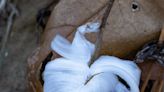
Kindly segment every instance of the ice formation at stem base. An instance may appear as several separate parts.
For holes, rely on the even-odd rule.
[[[83,25],[78,28],[72,43],[71,43],[60,35],[57,35],[53,40],[51,45],[52,49],[62,56],[61,58],[56,58],[58,59],[53,60],[47,64],[43,75],[44,79],[44,92],[139,92],[139,88],[140,74],[141,72],[137,65],[131,61],[127,60],[123,60],[113,56],[102,56],[97,59],[89,68],[88,64],[95,49],[95,48],[94,44],[90,42],[85,38],[84,34],[90,32],[98,32],[99,30],[100,24],[98,23],[88,23],[84,25]],[[119,81],[118,76],[122,79],[128,84],[129,88],[126,87],[123,83]]]

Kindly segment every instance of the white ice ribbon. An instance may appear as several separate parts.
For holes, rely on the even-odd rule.
[[[74,38],[72,44],[67,40],[61,36],[59,35],[56,36],[52,42],[51,46],[53,50],[54,50],[59,54],[65,58],[72,60],[79,60],[83,62],[89,61],[93,52],[95,48],[94,44],[93,44],[87,40],[86,39],[84,36],[85,33],[94,32],[100,31],[99,30],[100,24],[98,23],[88,23],[85,25],[83,25],[78,28]]]
[[[90,42],[85,38],[84,34],[90,32],[95,32],[99,31],[100,24],[98,23],[88,23],[84,25],[83,25],[78,28],[72,43],[71,43],[67,40],[59,35],[56,36],[52,42],[51,46],[54,51],[55,51],[63,57],[59,58],[58,58],[52,61],[47,64],[44,73],[44,92],[139,92],[139,87],[138,89],[140,77],[140,69],[132,61],[124,60],[111,56],[102,56],[91,65],[91,67],[88,66],[88,63],[95,49],[95,48],[94,44]],[[131,88],[127,88],[124,84],[119,81],[118,76],[124,80],[128,85]]]

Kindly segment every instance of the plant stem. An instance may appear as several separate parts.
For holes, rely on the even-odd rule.
[[[95,51],[92,57],[91,58],[90,63],[89,61],[89,65],[90,67],[99,56],[102,42],[103,34],[104,30],[105,32],[105,28],[107,21],[108,17],[112,8],[113,4],[115,0],[109,0],[108,5],[107,3],[107,7],[104,14],[103,15],[102,22],[100,26],[100,31],[98,32],[97,39],[95,45]]]

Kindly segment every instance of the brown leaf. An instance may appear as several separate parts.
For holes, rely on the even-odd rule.
[[[116,55],[114,56],[124,57],[128,55],[134,54],[135,50],[136,50],[141,46],[148,41],[158,37],[159,32],[163,23],[164,23],[164,11],[163,4],[161,4],[162,0],[136,0],[138,4],[138,9],[140,9],[133,12],[131,7],[134,0],[116,0],[113,7],[109,17],[108,21],[103,37],[103,43],[101,53],[103,54]],[[35,71],[35,72],[30,75],[30,78],[36,79],[31,82],[34,83],[38,83],[35,81],[39,81],[38,76],[38,72],[43,61],[51,51],[50,44],[52,40],[55,36],[56,34],[60,34],[65,37],[66,37],[71,40],[73,38],[73,34],[75,30],[78,26],[83,24],[88,21],[95,21],[99,19],[104,11],[104,9],[108,0],[60,0],[59,4],[55,7],[49,20],[47,24],[47,26],[44,33],[42,37],[42,42],[39,48],[41,48],[39,50],[35,52],[35,55],[31,56],[28,60],[30,67],[29,66],[30,71],[28,72]],[[89,35],[89,40],[93,40],[95,39],[93,35]],[[37,84],[34,88],[41,87],[41,84]],[[35,90],[37,92],[41,92],[36,90]]]

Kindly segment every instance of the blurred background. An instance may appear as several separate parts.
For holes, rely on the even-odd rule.
[[[36,21],[36,16],[39,10],[47,6],[53,0],[8,0],[7,2],[7,6],[4,8],[8,10],[6,10],[1,12],[0,17],[0,45],[2,48],[3,39],[6,35],[6,32],[9,18],[12,11],[12,10],[9,3],[11,3],[18,11],[18,12],[17,16],[13,16],[12,28],[10,31],[10,37],[6,43],[7,43],[1,52],[0,61],[0,92],[27,92],[27,75],[26,77],[27,58],[37,46],[38,45],[37,40],[38,36],[37,38],[38,33],[36,29],[37,22]],[[1,3],[4,0],[0,0]]]

